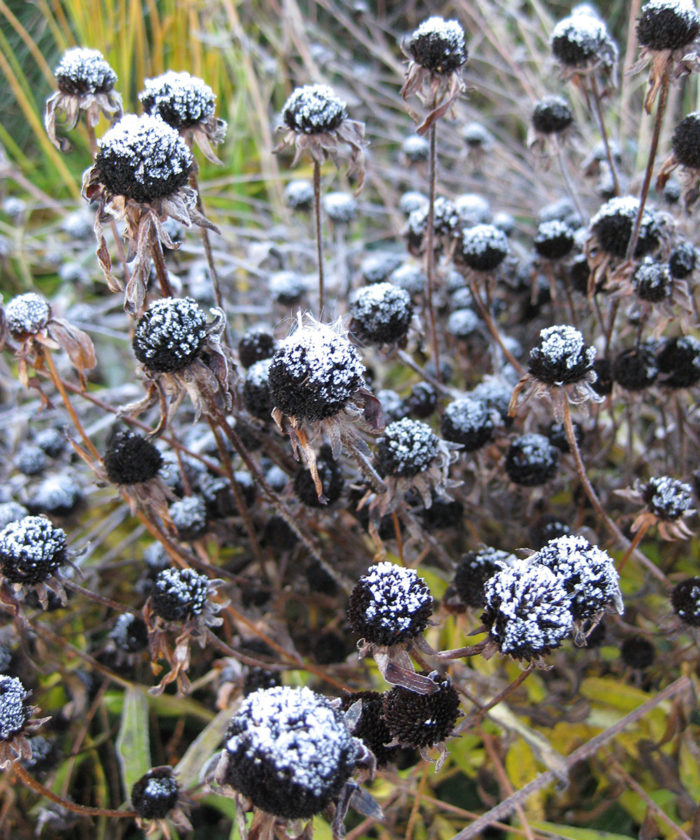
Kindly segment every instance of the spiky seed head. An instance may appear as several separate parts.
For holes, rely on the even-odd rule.
[[[206,605],[209,589],[209,580],[206,575],[200,574],[191,569],[168,568],[158,573],[155,580],[152,592],[153,611],[165,621],[181,622],[187,619],[201,615]]]
[[[179,785],[171,768],[166,766],[151,769],[134,784],[131,791],[131,801],[133,807],[141,819],[148,820],[164,819],[177,804],[180,791]]]
[[[641,46],[654,51],[676,50],[688,46],[700,34],[700,18],[691,0],[651,0],[642,7],[637,23],[637,39]]]
[[[407,333],[413,313],[413,308],[409,293],[388,282],[380,282],[358,289],[351,298],[350,309],[351,318],[350,331],[360,340],[380,345],[385,344],[393,344],[403,339]]]
[[[146,368],[157,373],[169,373],[179,371],[191,364],[200,352],[207,338],[206,318],[204,313],[193,298],[166,298],[154,301],[138,322],[134,333],[133,347],[136,357]]]
[[[316,84],[296,88],[287,100],[282,111],[282,119],[289,129],[299,133],[308,134],[316,134],[330,132],[338,128],[347,117],[346,105],[328,86]]]
[[[98,50],[77,47],[68,50],[64,53],[54,72],[58,87],[61,92],[68,94],[77,95],[107,93],[113,89],[117,81],[117,76],[103,56]]]
[[[145,88],[138,96],[146,113],[154,116],[158,116],[175,129],[187,128],[204,122],[214,114],[216,99],[214,92],[202,79],[192,76],[187,72],[169,71],[161,75],[144,81]]]
[[[103,459],[105,469],[111,482],[120,485],[128,485],[150,480],[156,476],[162,465],[163,461],[161,453],[152,443],[142,436],[130,430],[116,432],[112,435]]]
[[[433,73],[440,75],[448,75],[456,71],[466,63],[468,56],[463,27],[455,20],[445,20],[437,15],[424,20],[412,34],[405,44],[405,49],[413,60],[418,64]]]
[[[479,224],[462,230],[459,240],[457,258],[463,262],[469,268],[477,271],[488,272],[493,271],[503,262],[509,251],[508,239],[505,233],[499,228],[491,224]]]
[[[431,694],[421,695],[400,686],[396,686],[384,696],[384,718],[393,737],[402,745],[416,748],[429,747],[444,741],[453,731],[459,715],[459,695],[448,678],[433,672],[430,676],[438,686],[438,690]]]
[[[643,498],[650,511],[660,519],[667,521],[675,521],[691,510],[693,504],[692,489],[690,485],[668,476],[657,476],[649,479],[642,492]]]
[[[51,316],[50,306],[44,297],[36,293],[31,292],[14,297],[5,308],[5,316],[10,334],[14,337],[20,339],[26,336],[35,335],[46,327]]]
[[[54,526],[45,516],[26,516],[21,519],[10,523],[0,532],[0,569],[5,579],[11,582],[30,585],[43,583],[57,571],[66,560],[66,536],[63,530]]]
[[[559,463],[559,451],[545,436],[531,432],[513,440],[506,455],[505,468],[510,479],[516,484],[527,487],[538,486],[545,483],[555,476]]]
[[[409,477],[414,476],[428,468],[439,452],[439,440],[428,425],[418,420],[404,418],[388,425],[385,429],[383,436],[378,439],[376,453],[378,470],[383,476]]]
[[[596,354],[595,347],[586,345],[580,331],[571,325],[554,325],[540,331],[539,342],[529,353],[529,371],[532,376],[545,383],[560,386],[581,381],[592,369]]]

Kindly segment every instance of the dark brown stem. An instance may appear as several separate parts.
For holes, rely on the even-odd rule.
[[[498,345],[509,362],[521,378],[525,372],[523,367],[517,360],[505,345],[495,324],[486,306],[481,299],[478,289],[474,280],[470,272],[468,277],[468,281],[473,298],[482,317],[491,335]]]
[[[488,640],[485,640],[474,645],[456,649],[441,651],[436,655],[442,659],[456,659],[481,654],[486,645]]]
[[[435,375],[438,383],[442,383],[439,352],[439,345],[433,300],[435,279],[434,274],[435,253],[434,248],[434,209],[436,193],[437,162],[436,141],[436,124],[434,121],[429,130],[429,201],[426,236],[426,265],[427,287],[426,303],[428,315],[433,359],[435,370]]]
[[[651,522],[645,522],[638,530],[622,558],[618,567],[618,572],[621,572],[630,556],[641,542],[650,526]]]
[[[556,150],[557,158],[560,170],[570,196],[575,207],[580,217],[581,222],[585,224],[586,218],[577,190],[571,178],[561,144],[556,139]]]
[[[214,260],[209,236],[209,232],[206,227],[200,225],[200,231],[204,250],[212,286],[214,298],[216,306],[223,310],[224,306],[223,301],[218,274]],[[193,170],[190,175],[190,183],[196,194],[197,204],[197,208],[204,216],[204,209],[198,179],[196,174]]]
[[[600,130],[606,153],[607,160],[613,182],[614,196],[620,196],[620,187],[619,180],[606,128],[602,107],[601,97],[595,72],[590,76],[592,95]]]
[[[153,229],[151,231],[151,252],[155,270],[163,297],[172,297],[173,293],[170,284],[167,270],[161,245],[157,235]]]
[[[320,197],[321,177],[321,165],[318,161],[314,160],[313,176],[314,198],[315,226],[315,230],[318,270],[318,285],[319,295],[318,318],[322,318],[325,299],[324,276],[323,251]]]
[[[635,251],[639,236],[643,214],[648,194],[661,131],[662,123],[667,101],[669,88],[669,75],[667,69],[663,76],[660,96],[657,108],[650,148],[639,202],[639,206],[632,233],[626,252],[626,260],[632,259]]]

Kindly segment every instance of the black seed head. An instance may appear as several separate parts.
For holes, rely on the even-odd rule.
[[[643,670],[649,667],[653,664],[655,657],[655,649],[652,643],[647,639],[642,636],[637,635],[628,637],[623,643],[620,650],[623,662],[629,667],[634,669]]]
[[[532,433],[517,438],[511,443],[505,459],[505,469],[511,481],[522,486],[530,487],[544,484],[556,475],[559,462],[559,450],[543,435]]]
[[[22,759],[22,766],[29,770],[34,774],[41,775],[53,768],[59,755],[55,742],[48,739],[41,735],[36,735],[27,739],[31,748],[31,758]]]
[[[348,224],[355,219],[357,212],[357,202],[352,193],[340,191],[325,194],[323,201],[323,207],[330,220],[337,225]]]
[[[594,361],[593,368],[598,378],[592,384],[592,388],[601,396],[608,396],[612,391],[613,382],[612,373],[612,366],[609,359],[603,358],[599,358]]]
[[[632,283],[636,293],[639,298],[650,303],[659,303],[671,297],[673,284],[673,278],[667,264],[661,263],[648,256],[639,263],[632,276]]]
[[[612,380],[626,390],[635,391],[641,391],[651,386],[657,378],[659,370],[654,353],[651,348],[643,344],[636,348],[632,348],[622,352],[614,359],[612,367]]]
[[[290,306],[299,302],[308,290],[308,284],[306,278],[297,272],[290,270],[284,270],[273,273],[269,279],[269,289],[271,297],[278,303],[286,306]],[[278,346],[276,342],[275,350]]]
[[[28,701],[29,695],[22,683],[18,678],[4,675],[0,675],[0,742],[12,741],[15,736],[21,733],[31,714]]]
[[[565,257],[571,250],[574,244],[574,232],[565,221],[554,220],[540,223],[534,242],[535,249],[539,255],[547,259],[556,260]]]
[[[56,458],[63,453],[66,447],[66,437],[58,428],[48,427],[36,433],[34,437],[35,442],[49,457]]]
[[[164,298],[154,302],[140,319],[136,327],[133,340],[133,348],[137,359],[152,371],[159,373],[169,373],[184,369],[195,359],[205,343],[207,336],[205,315],[193,298]]]
[[[66,51],[54,72],[58,87],[61,92],[74,95],[107,93],[114,89],[118,77],[98,50],[83,48],[74,48]]]
[[[572,125],[574,117],[569,103],[561,96],[554,95],[545,97],[537,102],[534,107],[531,119],[533,128],[540,134],[555,134],[560,133]]]
[[[441,247],[440,238],[451,236],[460,221],[453,202],[443,196],[437,196],[434,205],[434,231],[435,237],[434,246],[437,250]],[[405,232],[409,249],[413,254],[422,251],[426,234],[429,211],[427,202],[420,202],[418,206],[411,210],[408,216]]]
[[[136,116],[128,113],[99,140],[95,164],[99,180],[112,194],[124,196],[138,202],[147,202],[171,195],[187,183],[194,159],[186,144],[180,137],[178,132],[158,117],[146,115]]]
[[[414,570],[397,566],[388,562],[382,562],[372,567],[356,584],[350,596],[347,612],[349,622],[354,632],[371,644],[392,645],[418,636],[426,627],[433,610],[433,599],[427,585]]]
[[[224,752],[216,771],[217,782],[229,785],[251,800],[254,806],[268,813],[284,819],[307,819],[320,812],[338,796],[353,770],[357,757],[357,746],[345,724],[341,713],[335,710],[326,699],[308,689],[281,686],[255,692],[247,697],[231,721],[227,733]]]
[[[177,804],[180,790],[179,785],[170,767],[164,766],[151,769],[134,784],[131,793],[132,806],[140,818],[148,820],[164,819]]]
[[[551,515],[543,515],[537,519],[529,529],[530,543],[535,549],[539,549],[551,540],[571,533],[570,526],[556,517]]]
[[[694,627],[700,626],[700,577],[692,577],[677,584],[672,591],[671,598],[671,603],[674,611],[685,624]]]
[[[432,415],[437,406],[437,392],[433,386],[426,382],[418,382],[412,389],[405,402],[405,410],[412,416],[420,419],[424,419]]]
[[[148,633],[146,625],[142,618],[131,613],[123,613],[118,618],[109,634],[109,638],[113,640],[117,648],[122,651],[129,653],[138,652],[145,649],[148,644]]]
[[[307,85],[296,89],[287,100],[282,111],[282,119],[289,129],[299,133],[310,134],[326,133],[337,129],[347,117],[346,104],[336,96],[329,86],[319,85]]]
[[[602,206],[591,220],[590,227],[603,251],[615,257],[625,257],[639,205],[638,199],[630,196],[612,198]],[[659,225],[654,215],[646,209],[643,213],[638,240],[634,255],[637,259],[652,251],[658,246],[660,239]]]
[[[22,519],[10,523],[0,533],[0,569],[8,582],[24,584],[38,584],[44,582],[56,572],[65,561],[66,536],[63,530],[54,526],[47,518],[39,516],[26,516]]]
[[[464,518],[464,506],[460,500],[448,500],[437,497],[433,492],[431,505],[429,508],[423,507],[420,510],[420,515],[423,527],[430,531],[440,531],[451,528],[458,528],[463,524]]]
[[[20,520],[26,516],[29,512],[26,507],[15,501],[0,502],[0,531],[12,522]],[[0,663],[0,673],[4,670]]]
[[[411,163],[422,163],[428,160],[429,152],[429,144],[425,137],[418,135],[410,135],[403,140],[402,147],[402,151],[406,158]]]
[[[138,95],[146,113],[159,117],[174,129],[188,128],[204,122],[214,114],[216,97],[211,88],[200,79],[185,72],[180,73],[169,71],[159,76],[145,81],[145,90]]]
[[[672,276],[676,279],[685,279],[694,271],[697,261],[697,251],[690,241],[684,241],[673,249],[669,257],[669,268]]]
[[[493,271],[500,265],[508,254],[509,248],[507,236],[501,229],[491,224],[481,224],[462,230],[457,248],[456,260],[463,262],[468,268],[478,271],[488,272]]]
[[[538,344],[529,353],[529,373],[543,383],[560,386],[581,381],[593,367],[596,352],[594,348],[585,344],[582,334],[571,325],[556,325],[541,330]]]
[[[685,0],[651,0],[642,7],[637,23],[637,38],[641,46],[654,51],[676,50],[687,46],[697,37],[700,30],[700,19],[693,4]]]
[[[19,339],[36,334],[46,327],[51,316],[51,311],[48,303],[41,295],[34,293],[27,293],[14,297],[5,308],[5,315],[9,331],[12,336]]]
[[[277,343],[273,335],[265,327],[256,327],[248,330],[241,338],[238,345],[238,354],[241,365],[246,368],[250,368],[255,363],[264,359],[272,358],[277,348]]]
[[[570,453],[570,447],[564,425],[555,421],[551,421],[543,430],[545,435],[555,447],[563,453]],[[575,439],[579,447],[582,445],[584,438],[584,431],[580,424],[574,421],[572,424]]]
[[[290,181],[285,188],[284,197],[286,205],[294,210],[303,211],[309,211],[313,206],[314,195],[312,183],[309,180],[299,179]]]
[[[418,748],[433,746],[443,741],[452,734],[459,715],[459,696],[448,678],[440,676],[436,671],[429,675],[440,689],[432,694],[421,695],[400,686],[396,686],[384,696],[384,718],[392,735],[401,745]]]
[[[249,369],[246,374],[243,385],[243,399],[246,409],[255,417],[265,422],[269,421],[274,407],[269,382],[269,372],[271,359],[267,358],[260,361],[256,361]]]
[[[439,440],[426,423],[404,417],[403,419],[390,424],[385,428],[384,435],[378,439],[376,453],[377,466],[381,476],[409,477],[414,476],[428,468],[439,452]]]
[[[48,459],[44,451],[39,447],[33,444],[27,443],[21,445],[16,454],[14,460],[14,464],[18,471],[27,476],[34,476],[39,474],[44,471],[48,464]]]
[[[464,30],[456,20],[447,21],[440,17],[435,16],[427,19],[415,30],[405,44],[406,51],[415,62],[433,73],[440,75],[448,75],[456,71],[466,63],[468,54],[465,44]]]
[[[563,66],[574,69],[578,68],[582,69],[600,59],[607,59],[611,56],[615,56],[617,51],[615,46],[608,34],[604,23],[596,15],[585,13],[575,13],[558,22],[554,29],[550,38],[550,45],[554,56]]]
[[[340,412],[352,397],[364,384],[364,367],[358,352],[345,337],[334,331],[331,327],[315,322],[307,322],[281,344],[271,361],[268,377],[274,406],[285,415],[312,422],[329,418]]]
[[[450,402],[445,409],[441,423],[441,433],[444,439],[461,444],[467,452],[473,452],[479,449],[489,442],[493,434],[494,426],[491,416],[491,412],[485,402],[473,397],[467,396]]]
[[[390,276],[398,267],[402,265],[402,257],[398,254],[390,251],[374,253],[363,260],[360,266],[360,272],[363,279],[368,285],[388,281]]]
[[[350,311],[351,317],[350,330],[359,340],[379,345],[386,344],[394,344],[405,338],[412,318],[413,308],[409,293],[388,282],[379,282],[359,289],[351,299]]]
[[[455,572],[454,585],[461,601],[467,606],[475,608],[485,607],[484,586],[488,579],[515,559],[513,554],[490,547],[475,552],[471,550],[465,554],[460,561]]]
[[[344,480],[341,465],[333,458],[331,449],[328,445],[324,444],[317,459],[317,468],[326,501],[325,505],[320,502],[314,484],[310,471],[305,469],[299,470],[294,481],[294,492],[303,504],[310,507],[322,507],[338,500],[344,487]]]
[[[693,502],[691,486],[668,476],[651,477],[642,491],[642,496],[649,510],[661,520],[670,521],[675,521],[691,510]]]
[[[657,356],[657,362],[660,370],[663,375],[663,384],[668,387],[675,388],[688,388],[696,384],[700,379],[700,341],[692,335],[686,335],[669,339],[665,341]]]
[[[185,540],[195,540],[207,530],[207,511],[205,499],[200,496],[193,495],[184,497],[172,503],[169,507],[169,513],[176,528],[179,538]]]
[[[169,568],[159,572],[155,580],[152,592],[152,602],[154,613],[166,621],[181,622],[187,619],[201,615],[206,605],[209,588],[209,578],[190,569]]]
[[[361,740],[371,751],[375,757],[378,767],[384,766],[393,760],[397,751],[396,747],[388,748],[384,746],[392,741],[393,737],[383,717],[383,701],[384,695],[375,691],[362,691],[351,693],[343,693],[341,700],[341,707],[345,712],[358,701],[362,703],[360,716],[353,730],[353,735]]]
[[[128,485],[148,481],[156,476],[163,462],[160,451],[147,439],[132,431],[118,431],[112,435],[103,459],[105,469],[111,482],[120,485]]]

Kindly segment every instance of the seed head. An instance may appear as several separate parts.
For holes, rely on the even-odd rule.
[[[627,248],[632,232],[639,205],[638,199],[631,196],[613,197],[601,207],[591,220],[590,229],[596,236],[603,251],[616,257],[625,257]],[[643,213],[639,236],[634,256],[639,258],[658,247],[660,236],[658,223],[653,214],[646,209]]]
[[[0,569],[5,579],[13,583],[28,584],[41,584],[54,574],[66,560],[66,536],[63,530],[54,526],[47,518],[39,516],[26,516],[21,519],[10,523],[0,533]]]
[[[467,452],[474,452],[490,441],[494,430],[494,426],[490,411],[484,402],[471,396],[466,396],[453,401],[445,409],[441,422],[441,432],[444,439],[461,444]]]
[[[464,30],[456,20],[447,21],[440,17],[435,16],[427,19],[415,30],[405,44],[406,51],[415,62],[431,72],[440,75],[448,75],[456,71],[466,63],[468,54],[465,44]]]
[[[392,735],[401,745],[417,748],[428,747],[438,744],[451,735],[459,715],[459,695],[448,678],[440,676],[435,670],[429,676],[438,687],[437,691],[430,694],[420,695],[401,686],[396,686],[384,696],[384,718]]]
[[[21,733],[31,715],[31,710],[28,703],[29,693],[18,678],[0,674],[0,742],[11,741],[17,734]]]
[[[179,785],[170,767],[164,766],[151,769],[134,784],[131,793],[131,801],[133,807],[141,819],[150,820],[164,819],[177,804],[180,791]]]
[[[466,606],[477,608],[485,606],[484,587],[486,581],[500,570],[516,560],[515,555],[491,547],[487,547],[478,551],[470,551],[465,554],[458,565],[455,573],[454,584],[460,599]]]
[[[331,448],[324,443],[316,462],[318,474],[321,481],[323,502],[319,500],[311,473],[306,469],[300,469],[294,479],[294,492],[304,505],[317,508],[331,504],[339,499],[345,484],[341,465],[333,458]]]
[[[670,298],[673,290],[673,278],[667,264],[661,263],[648,256],[639,263],[632,276],[632,282],[636,295],[641,299],[650,303],[659,303]]]
[[[314,197],[313,186],[310,181],[303,179],[299,179],[290,181],[285,188],[284,197],[286,205],[294,210],[307,211],[312,208]]]
[[[561,133],[572,125],[574,117],[570,106],[566,99],[557,95],[551,95],[539,100],[534,106],[531,119],[534,130],[540,134],[548,135]]]
[[[120,485],[128,485],[148,481],[157,475],[163,462],[160,451],[149,441],[140,435],[132,431],[119,431],[112,435],[103,459],[105,469],[111,482]]]
[[[631,668],[639,670],[643,670],[649,667],[653,664],[655,657],[655,649],[652,643],[644,637],[636,634],[625,639],[620,649],[621,657],[625,665]]]
[[[348,619],[353,631],[370,643],[380,645],[392,645],[418,636],[426,627],[433,610],[433,599],[426,583],[414,570],[401,567],[388,562],[381,562],[372,567],[356,584],[351,593],[348,606]]]
[[[403,140],[402,147],[402,151],[406,158],[411,163],[422,163],[428,160],[429,152],[429,143],[425,138],[419,135],[410,135]]]
[[[688,0],[651,0],[642,7],[637,23],[637,38],[641,46],[654,51],[676,50],[688,46],[700,34],[700,19],[693,3]]]
[[[246,409],[255,417],[264,422],[269,421],[274,407],[270,390],[269,379],[269,372],[271,359],[267,358],[255,362],[249,369],[246,374],[243,385],[243,399]]]
[[[405,338],[412,318],[413,308],[408,292],[387,282],[380,282],[362,288],[356,291],[351,300],[350,310],[351,318],[350,331],[360,340],[380,345],[385,344],[394,344]]]
[[[635,391],[641,391],[651,386],[655,381],[659,373],[658,365],[654,353],[650,347],[643,344],[638,347],[623,351],[614,359],[612,367],[612,379],[626,390]]]
[[[505,461],[505,469],[511,481],[522,486],[530,487],[544,484],[556,475],[559,462],[559,451],[545,436],[531,432],[514,439],[508,450]]]
[[[0,531],[12,522],[18,521],[28,515],[28,509],[16,501],[9,501],[0,503]],[[4,670],[3,669],[0,661],[0,671]]]
[[[529,353],[529,373],[537,379],[548,384],[560,386],[581,381],[592,368],[596,353],[595,348],[586,345],[581,333],[571,325],[556,325],[541,330],[538,344]]]
[[[129,653],[139,652],[147,647],[148,643],[148,633],[146,625],[142,618],[131,613],[123,613],[117,619],[114,626],[109,635],[119,650]]]
[[[139,320],[134,333],[133,348],[137,359],[148,369],[157,373],[169,373],[182,370],[194,361],[204,344],[207,336],[205,315],[194,299],[189,298],[166,298],[155,301]]]
[[[602,59],[609,61],[617,55],[617,49],[612,41],[602,20],[593,14],[575,12],[557,23],[552,32],[550,39],[550,45],[555,59],[566,68],[577,69],[584,69]]]
[[[194,540],[203,534],[207,526],[207,516],[206,503],[201,496],[193,495],[184,497],[172,503],[169,507],[169,514],[180,538],[184,540]]]
[[[692,509],[693,502],[691,486],[668,476],[651,477],[642,491],[643,498],[650,511],[660,519],[667,521],[676,521]]]
[[[493,271],[500,265],[507,255],[509,250],[508,239],[504,232],[493,224],[480,224],[462,230],[458,245],[456,258],[472,270],[487,272]]]
[[[377,766],[381,767],[392,761],[397,751],[396,747],[384,746],[392,741],[393,737],[383,717],[383,695],[375,691],[350,692],[344,693],[342,697],[342,708],[345,712],[357,702],[361,702],[361,714],[353,730],[353,735],[361,740],[370,749],[376,760]]]
[[[669,267],[671,274],[674,279],[686,279],[694,270],[697,263],[697,251],[690,241],[683,241],[672,250],[669,257]]]
[[[678,583],[674,588],[671,595],[671,603],[674,611],[685,624],[694,627],[700,626],[700,577],[692,577]]]
[[[64,93],[75,95],[106,93],[113,89],[117,81],[117,76],[99,51],[86,48],[73,48],[66,51],[54,71],[59,90]]]
[[[159,76],[144,81],[145,89],[138,96],[146,113],[154,116],[158,116],[175,129],[188,128],[205,121],[214,114],[216,97],[211,88],[200,79],[192,76],[187,72],[177,72],[169,71]]]
[[[323,199],[323,207],[330,220],[337,225],[348,224],[356,218],[357,212],[357,201],[351,193],[340,191],[334,191],[326,194]]]
[[[675,388],[688,388],[696,384],[700,379],[700,341],[692,335],[669,338],[663,345],[657,356],[658,368],[663,375],[663,384],[668,387]]]
[[[419,382],[411,388],[411,392],[406,399],[405,404],[406,411],[413,417],[424,419],[430,416],[436,410],[438,397],[437,392],[433,386],[426,382]]]
[[[248,330],[241,338],[238,345],[238,354],[241,365],[246,368],[251,367],[254,363],[264,359],[268,359],[273,356],[277,346],[277,343],[274,337],[268,329],[264,327],[255,327]]]
[[[406,229],[407,243],[412,253],[419,253],[424,247],[424,240],[426,235],[429,210],[427,203],[422,203],[409,213]],[[450,237],[459,223],[459,218],[454,203],[443,196],[438,196],[434,203],[434,233],[436,238],[445,237]],[[436,248],[441,246],[437,240],[434,244]]]
[[[574,232],[566,222],[558,220],[551,220],[540,223],[534,242],[535,249],[539,255],[546,259],[555,260],[563,258],[570,253],[575,241]]]
[[[257,691],[246,698],[231,721],[227,733],[225,747],[216,772],[218,783],[229,785],[252,801],[254,806],[268,813],[284,819],[307,819],[320,812],[337,797],[354,768],[357,755],[357,747],[340,713],[323,697],[306,688],[280,686]]]
[[[680,121],[674,130],[671,143],[673,154],[676,162],[689,169],[700,170],[700,112],[693,112]]]
[[[20,339],[30,335],[35,335],[46,327],[51,316],[50,304],[40,295],[35,293],[25,293],[11,299],[5,308],[5,315],[10,333],[13,337]]]
[[[358,352],[344,336],[332,328],[309,318],[287,339],[280,343],[279,348],[272,358],[268,376],[274,406],[286,415],[313,422],[332,417],[342,410],[355,393],[364,385],[364,366]]]
[[[182,622],[187,619],[201,615],[205,607],[209,590],[209,580],[206,575],[200,574],[190,569],[169,568],[159,572],[155,580],[151,596],[154,612],[166,621]]]
[[[346,104],[336,96],[330,87],[323,85],[307,85],[296,89],[287,100],[282,111],[282,119],[289,129],[299,133],[310,134],[326,133],[337,129],[347,117]]]
[[[187,184],[193,161],[192,155],[176,130],[157,116],[127,114],[98,141],[98,150],[95,160],[96,174],[99,181],[114,195],[121,195],[142,203],[171,195]]]
[[[559,646],[572,629],[573,621],[570,599],[561,579],[545,566],[522,560],[516,560],[488,579],[484,587],[486,607],[482,620],[489,629],[491,638],[496,641],[501,651],[518,659],[532,660]]]
[[[386,476],[407,477],[414,476],[426,469],[439,454],[439,440],[427,424],[417,420],[404,418],[387,426],[382,437],[378,438],[376,454],[377,463],[380,474]]]

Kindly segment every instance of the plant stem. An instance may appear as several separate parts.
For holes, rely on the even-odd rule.
[[[155,270],[163,297],[172,297],[173,293],[169,281],[168,274],[161,245],[157,235],[154,230],[151,230],[151,252]]]
[[[471,272],[468,277],[468,281],[473,298],[482,317],[490,333],[502,351],[508,361],[520,376],[524,375],[525,371],[522,365],[515,358],[511,352],[505,345],[487,307],[482,300]]]
[[[618,572],[621,572],[630,556],[640,543],[650,526],[651,522],[645,522],[638,530],[622,558],[618,567]]]
[[[436,122],[433,122],[429,129],[429,201],[426,236],[426,260],[427,294],[426,303],[428,314],[433,360],[435,368],[435,374],[438,384],[442,382],[439,353],[439,345],[433,299],[435,278],[434,271],[435,254],[434,249],[434,209],[436,193],[437,157]]]
[[[593,73],[590,78],[594,104],[599,124],[601,135],[604,145],[608,164],[613,182],[613,187],[615,196],[619,196],[621,191],[617,172],[609,141],[602,109],[601,97],[596,75]]]
[[[321,177],[321,165],[318,161],[314,160],[313,177],[314,199],[315,225],[315,232],[318,268],[318,289],[319,297],[318,316],[321,320],[325,301],[323,252],[320,197]]]
[[[582,223],[585,224],[586,218],[577,190],[571,178],[561,144],[556,139],[556,146],[558,163],[568,191],[574,205],[580,217]]]

